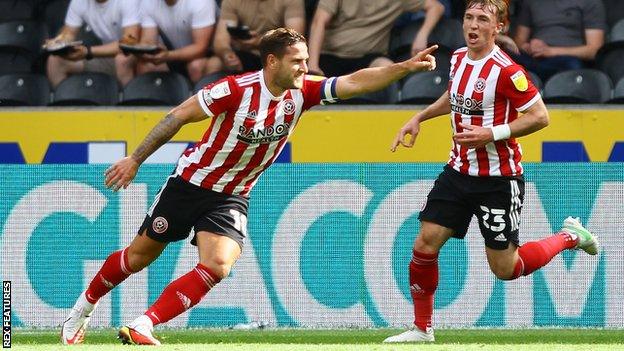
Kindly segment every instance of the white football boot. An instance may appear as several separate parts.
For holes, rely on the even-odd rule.
[[[93,311],[94,311],[98,304],[92,304],[87,301],[85,295],[84,291],[79,297],[74,306],[71,310],[68,317],[63,324],[61,332],[61,340],[63,344],[68,345],[79,344],[83,342],[85,333]]]
[[[427,332],[425,332],[416,327],[414,327],[404,332],[387,338],[382,342],[387,343],[399,343],[422,342],[431,342],[435,341],[434,333],[432,328],[427,328]]]
[[[118,337],[121,340],[123,344],[146,345],[152,345],[157,346],[161,345],[160,341],[155,338],[152,334],[153,330],[153,323],[150,318],[145,315],[141,315],[129,324],[123,327],[119,330]]]
[[[591,255],[596,255],[599,250],[599,245],[597,237],[581,225],[580,218],[567,217],[563,223],[562,231],[564,231],[570,234],[578,236],[578,241],[575,249],[582,250]]]

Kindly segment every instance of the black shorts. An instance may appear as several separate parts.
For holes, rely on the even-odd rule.
[[[145,229],[149,237],[160,242],[172,242],[182,240],[188,237],[192,228],[197,232],[206,231],[231,238],[238,243],[242,251],[247,233],[248,198],[216,192],[192,184],[173,174],[167,180],[155,198],[138,232],[140,236]],[[191,244],[196,245],[196,237],[192,238]]]
[[[481,233],[485,240],[485,245],[491,249],[503,250],[507,248],[510,242],[519,245],[519,225],[525,190],[523,177],[478,177],[461,174],[447,165],[439,176],[429,194],[424,208],[419,215],[420,220],[434,223],[452,229],[456,238],[464,239],[473,215],[477,216]]]

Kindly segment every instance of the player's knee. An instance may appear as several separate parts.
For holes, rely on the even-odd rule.
[[[231,271],[232,265],[229,261],[219,257],[214,257],[209,260],[210,261],[204,262],[202,260],[201,264],[205,266],[220,280],[221,280],[227,277]]]
[[[151,264],[158,256],[154,257],[154,255],[150,253],[144,253],[136,252],[128,249],[128,260],[129,268],[135,273],[140,271]]]
[[[514,275],[514,271],[513,267],[499,266],[491,266],[490,268],[492,272],[498,279],[505,280],[512,280],[516,278]]]
[[[428,234],[423,232],[416,239],[414,246],[414,250],[424,253],[431,254],[438,253],[439,249],[437,242],[432,236],[432,234]]]

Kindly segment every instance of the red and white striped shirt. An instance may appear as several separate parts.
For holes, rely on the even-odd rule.
[[[540,99],[539,92],[527,77],[523,67],[517,64],[504,52],[495,46],[491,53],[477,61],[469,59],[466,47],[456,50],[453,54],[451,61],[450,79],[448,89],[451,108],[451,122],[454,134],[464,131],[459,123],[488,127],[510,123],[518,117],[518,111],[525,111]],[[524,173],[521,163],[522,149],[514,137],[489,143],[483,147],[472,149],[459,145],[454,140],[448,164],[454,169],[464,174],[475,176],[516,176]]]
[[[230,76],[205,87],[197,93],[197,98],[204,112],[212,118],[210,125],[203,138],[181,156],[178,162],[176,173],[190,183],[218,192],[246,196],[257,181],[261,173],[272,164],[282,150],[303,112],[318,104],[330,103],[336,101],[336,78],[328,78],[313,76],[305,76],[303,88],[287,90],[282,96],[276,97],[267,89],[262,70],[236,77]]]

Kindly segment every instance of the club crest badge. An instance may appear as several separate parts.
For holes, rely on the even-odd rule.
[[[285,115],[290,115],[294,113],[295,111],[295,104],[293,100],[291,99],[286,99],[288,100],[284,100],[282,108]]]
[[[478,78],[474,85],[474,91],[478,93],[482,93],[485,90],[486,86],[486,82],[484,78]]]
[[[154,219],[152,226],[152,228],[156,233],[161,234],[165,232],[168,228],[168,224],[167,220],[163,217],[158,217]]]

